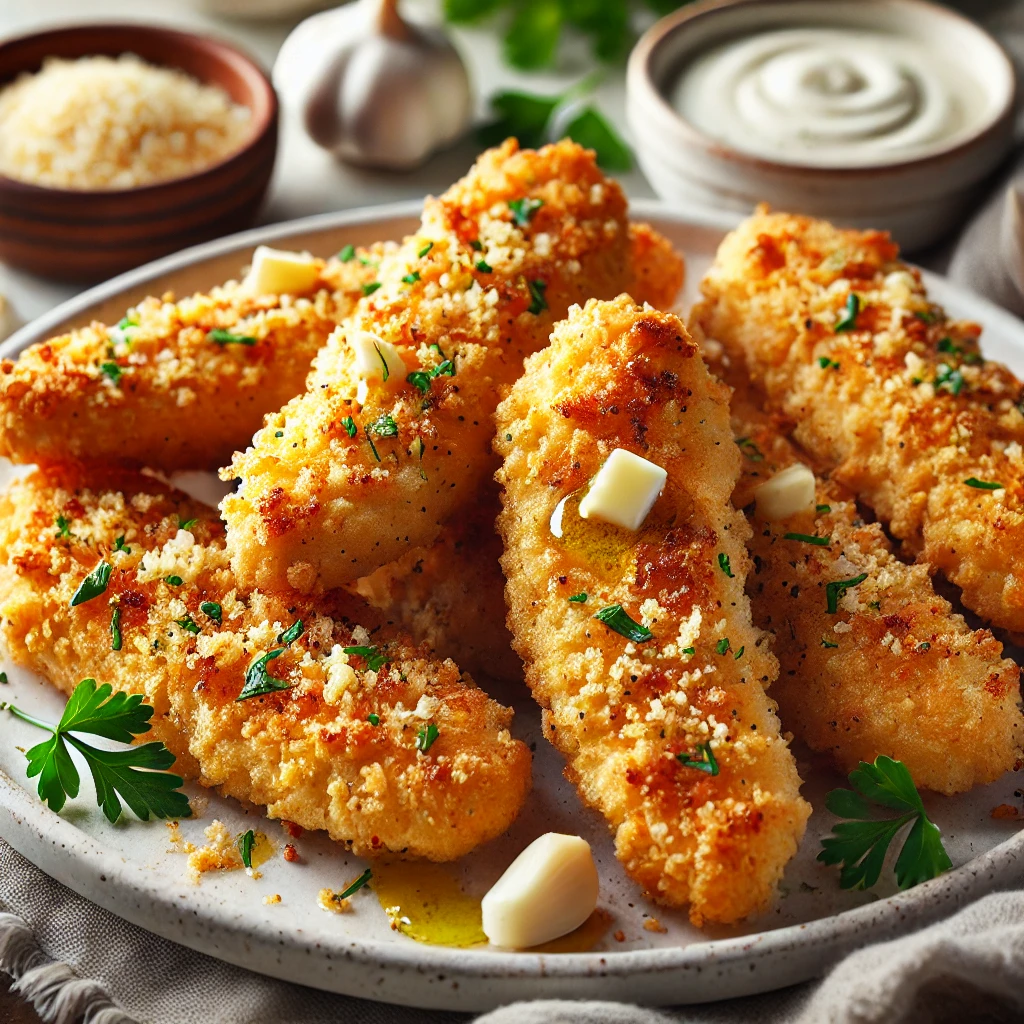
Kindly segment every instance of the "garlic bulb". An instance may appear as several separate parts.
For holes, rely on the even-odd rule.
[[[469,125],[472,101],[468,76],[461,58],[442,31],[408,23],[397,12],[397,0],[358,0],[353,4],[318,14],[302,22],[284,42],[274,66],[273,82],[285,106],[297,113],[315,143],[353,164],[393,169],[409,169],[423,162],[431,153],[455,140]]]

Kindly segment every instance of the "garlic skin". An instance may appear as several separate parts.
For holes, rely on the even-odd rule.
[[[297,113],[314,142],[346,162],[371,167],[400,170],[415,168],[435,151],[456,140],[468,127],[472,112],[472,95],[467,71],[455,48],[441,30],[404,22],[397,10],[397,0],[359,0],[352,4],[316,15],[302,22],[285,40],[273,68],[273,82],[285,106]]]

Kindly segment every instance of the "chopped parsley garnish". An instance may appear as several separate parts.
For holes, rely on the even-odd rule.
[[[420,249],[417,254],[419,258],[423,258],[430,252],[433,247],[434,243],[429,241],[425,246]]]
[[[122,552],[126,554],[131,554],[131,548],[125,545],[125,535],[121,535],[116,538],[113,552]]]
[[[585,603],[588,598],[588,594],[585,592],[581,592],[569,597],[568,600],[571,603]]]
[[[111,642],[111,649],[116,652],[121,650],[123,641],[121,627],[121,608],[116,604],[112,606],[110,626]]]
[[[734,578],[734,574],[731,569],[730,560],[729,556],[724,553],[718,553],[718,565],[722,572],[729,578]]]
[[[112,570],[112,566],[105,561],[101,561],[83,580],[72,597],[70,604],[72,608],[102,595],[107,589]]]
[[[175,620],[176,624],[180,626],[184,630],[195,635],[200,634],[201,630],[199,626],[195,622],[190,615],[186,614],[182,619]]]
[[[827,504],[817,504],[816,507],[816,513],[831,513],[831,506]]]
[[[823,636],[821,640],[821,646],[825,648],[830,648],[835,649],[839,647],[838,643],[829,640]]]
[[[372,870],[368,867],[359,877],[339,894],[335,898],[336,901],[347,899],[360,889],[367,885],[372,877]]]
[[[9,680],[6,671],[2,671],[0,674],[0,684],[8,684]]]
[[[524,226],[528,225],[536,213],[544,204],[544,200],[528,197],[509,201],[508,205],[513,215],[514,222],[519,226]]]
[[[280,430],[276,431],[275,432],[274,437],[277,438],[282,438],[284,435],[284,431]]]
[[[247,346],[254,346],[258,343],[255,337],[244,335],[240,335],[221,329],[215,329],[207,332],[207,339],[223,346],[230,344],[235,344]]]
[[[826,795],[826,806],[831,813],[848,820],[835,825],[830,836],[822,840],[822,849],[817,858],[822,863],[840,866],[840,886],[844,889],[868,889],[878,881],[888,848],[906,825],[911,825],[895,864],[896,881],[901,890],[936,877],[951,868],[951,861],[943,846],[939,829],[928,817],[911,775],[903,763],[880,754],[872,764],[863,762],[848,776],[854,790],[836,789]],[[872,807],[897,810],[898,817],[879,820],[871,817]]]
[[[198,522],[198,518],[194,518],[187,520],[181,520],[179,517],[178,526],[179,530],[190,531]]]
[[[367,716],[367,720],[371,725],[375,726],[379,725],[380,721],[380,717],[375,713],[371,713]]]
[[[952,367],[945,363],[939,363],[937,369],[937,375],[933,385],[937,389],[946,388],[952,395],[956,396],[960,394],[965,382],[961,371]]]
[[[425,753],[430,749],[439,736],[439,731],[437,727],[434,723],[429,723],[418,730],[415,744],[415,748],[420,751]]]
[[[613,604],[599,610],[593,617],[600,621],[613,631],[634,642],[641,643],[653,640],[653,635],[649,629],[632,619],[624,610],[621,604]]]
[[[744,654],[745,650],[745,646],[741,646],[741,647],[735,654],[735,660],[739,660],[740,657]]]
[[[696,652],[695,651],[695,647],[691,646],[683,649],[682,653],[689,656],[693,656]]]
[[[938,318],[937,314],[929,310],[930,311],[918,311],[914,314],[916,318],[927,324],[934,323]]]
[[[407,375],[406,381],[425,394],[430,390],[432,380],[440,376],[454,376],[456,372],[454,364],[450,359],[446,358],[433,369],[413,371]]]
[[[726,637],[718,641],[715,649],[718,654],[723,655],[729,651],[730,647],[730,640]]]
[[[181,586],[183,582],[182,578],[178,575],[170,575],[165,577],[165,581],[168,585],[175,586]]]
[[[931,649],[931,645],[929,641],[923,641],[917,645],[916,649],[921,652],[925,652]]]
[[[71,521],[59,513],[55,521],[55,525],[57,528],[57,532],[56,536],[59,538],[70,538],[71,534],[70,527]]]
[[[1003,489],[1002,483],[991,481],[984,481],[972,476],[964,480],[965,485],[978,489],[994,491],[995,490]]]
[[[363,284],[361,289],[364,296],[370,296],[382,286],[382,282],[378,281]]]
[[[213,602],[202,602],[200,608],[202,612],[219,625],[222,624],[222,607],[219,603]]]
[[[28,723],[51,732],[51,737],[26,751],[28,778],[39,776],[38,793],[54,812],[60,812],[69,797],[77,797],[80,787],[80,776],[68,749],[68,743],[83,756],[91,772],[99,805],[110,822],[116,822],[122,813],[121,797],[141,820],[155,818],[178,819],[192,815],[187,798],[177,790],[183,783],[182,778],[167,771],[175,763],[174,755],[159,741],[119,750],[97,749],[72,733],[87,733],[128,744],[136,736],[149,731],[154,709],[144,703],[140,694],[113,693],[110,684],[97,685],[95,679],[87,678],[80,682],[69,699],[58,724],[54,726],[30,716],[10,703],[0,702],[0,710],[7,710]]]
[[[366,428],[366,437],[373,455],[378,463],[380,463],[381,459],[372,438],[369,428]]]
[[[122,343],[128,346],[131,346],[131,339],[127,332],[130,330],[139,326],[139,321],[136,315],[132,315],[123,317],[119,323],[111,330],[111,341],[115,343]]]
[[[278,644],[290,645],[295,641],[301,637],[304,631],[304,622],[300,619],[294,622],[293,625],[278,635],[277,640]]]
[[[679,753],[675,756],[683,766],[701,771],[713,776],[719,775],[719,766],[709,743],[701,743],[696,745],[696,752],[692,754]]]
[[[117,386],[124,372],[117,363],[112,361],[105,361],[100,366],[101,372],[110,380],[113,385]]]
[[[411,285],[419,281],[420,279],[420,274],[418,271],[414,271],[401,277],[401,282]]]
[[[346,416],[341,422],[349,437],[353,438],[357,435],[358,429],[352,416]]]
[[[243,865],[247,869],[252,870],[252,853],[255,843],[255,835],[254,830],[250,829],[238,836],[237,843]]]
[[[867,579],[868,573],[862,573],[857,576],[844,580],[833,581],[826,585],[827,611],[833,615],[838,611],[838,602],[848,589],[855,587]]]
[[[532,280],[527,282],[528,287],[531,298],[531,303],[527,311],[534,314],[538,314],[549,308],[545,296],[547,286],[546,282],[539,280]]]
[[[345,654],[359,656],[366,660],[367,670],[377,672],[384,665],[387,660],[385,656],[375,644],[370,646],[354,646],[342,648]]]
[[[975,364],[983,361],[981,356],[977,353],[968,350],[956,345],[950,337],[944,337],[936,344],[937,351],[953,355],[959,356],[962,362],[970,364]]]
[[[267,666],[269,662],[277,658],[285,652],[284,647],[270,651],[253,661],[246,672],[243,689],[236,698],[236,702],[271,693],[285,690],[291,688],[292,684],[286,680],[275,677],[269,673]]]
[[[475,251],[483,251],[483,246],[479,239],[474,239],[469,242],[471,248]]]
[[[784,539],[806,543],[817,546],[828,546],[830,542],[831,538],[792,532],[784,534]]]
[[[493,268],[484,260],[480,258],[475,265],[476,271],[487,274],[493,273]]]
[[[398,436],[398,427],[396,422],[390,414],[384,413],[373,422],[366,427],[367,433],[374,432],[377,436],[386,438]]]
[[[349,262],[355,258],[355,247],[351,243],[342,248],[338,254],[338,259],[342,262]]]
[[[861,302],[859,296],[851,292],[847,300],[844,311],[836,322],[834,330],[837,333],[848,331],[855,329],[857,317],[861,309]]]
[[[740,448],[743,454],[752,461],[757,462],[764,460],[764,456],[756,444],[748,437],[736,438],[735,442]]]
[[[836,369],[840,369],[840,363],[831,359],[826,356],[820,356],[817,361],[819,366],[823,369],[828,369],[832,368]]]

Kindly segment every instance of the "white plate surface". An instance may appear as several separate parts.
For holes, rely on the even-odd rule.
[[[536,745],[533,795],[511,832],[453,866],[467,892],[482,894],[523,846],[549,829],[580,833],[593,844],[602,880],[601,903],[615,918],[606,938],[593,952],[543,955],[478,948],[468,950],[422,945],[390,929],[385,915],[369,892],[354,901],[353,914],[325,914],[316,903],[320,887],[339,888],[363,867],[325,838],[307,834],[295,841],[304,862],[289,864],[279,855],[287,838],[276,823],[264,823],[258,811],[213,795],[203,818],[181,823],[185,837],[201,845],[203,828],[216,816],[233,831],[262,826],[275,841],[279,854],[264,865],[258,882],[239,872],[208,874],[197,887],[187,880],[183,855],[171,851],[166,826],[130,818],[110,827],[96,807],[89,782],[59,817],[41,804],[24,772],[23,748],[39,741],[39,732],[7,715],[0,715],[0,834],[31,861],[88,899],[153,932],[248,969],[342,993],[423,1007],[480,1010],[516,999],[546,997],[609,998],[660,1004],[707,1001],[778,988],[817,975],[852,948],[922,926],[986,892],[1013,884],[1024,876],[1024,842],[1015,823],[990,817],[997,803],[1020,803],[1015,775],[957,798],[925,797],[929,811],[941,826],[955,870],[908,892],[843,893],[835,870],[815,863],[820,838],[831,830],[831,817],[822,809],[824,792],[844,781],[805,755],[800,755],[805,794],[816,808],[801,849],[786,873],[780,897],[771,912],[738,928],[693,929],[684,913],[652,907],[619,869],[604,820],[581,808],[572,788],[561,778],[561,758],[540,738],[539,713],[523,689],[494,695],[517,706],[517,734]],[[187,293],[235,275],[256,244],[269,241],[326,255],[345,245],[399,237],[414,226],[418,205],[405,203],[258,229],[170,257],[92,289],[29,325],[0,348],[7,356],[67,325],[98,318],[115,322],[129,304],[154,290]],[[1024,375],[1024,326],[1011,315],[930,275],[931,295],[957,315],[982,322],[984,350]],[[684,218],[653,202],[636,202],[633,216],[651,220],[687,257],[686,307],[727,223]],[[38,677],[4,664],[11,680],[1,696],[42,717],[56,721],[64,701]],[[655,915],[667,931],[648,931],[642,926],[647,915]],[[262,896],[280,893],[281,904],[264,905]]]

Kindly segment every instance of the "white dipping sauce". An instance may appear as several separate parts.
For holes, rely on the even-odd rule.
[[[741,151],[786,163],[844,167],[898,162],[942,150],[972,130],[989,112],[985,89],[965,64],[913,39],[882,32],[811,28],[772,31],[728,41],[702,54],[684,68],[671,96],[675,109],[700,131]]]

